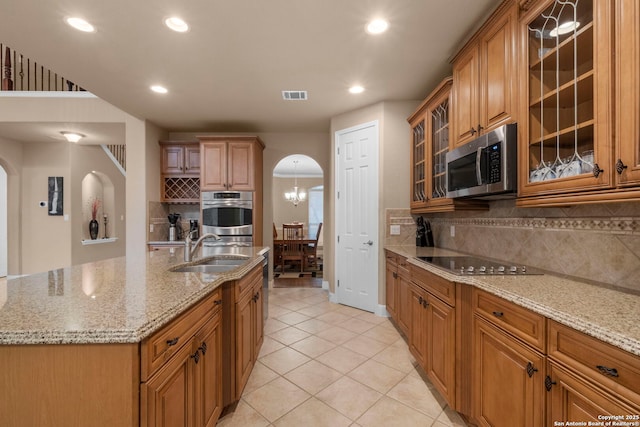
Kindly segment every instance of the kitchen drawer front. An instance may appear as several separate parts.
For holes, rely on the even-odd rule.
[[[546,341],[546,322],[545,317],[510,302],[504,299],[478,289],[474,289],[472,302],[475,313],[479,314],[490,322],[503,329],[544,353]]]
[[[262,282],[262,265],[258,265],[252,270],[244,277],[238,281],[235,290],[235,300],[238,301],[246,292],[250,292],[256,282]]]
[[[455,283],[440,277],[426,270],[411,264],[411,278],[413,282],[425,290],[429,292],[451,306],[455,306]]]
[[[398,256],[394,253],[388,250],[385,250],[386,256],[385,254],[386,262],[391,264],[395,266],[397,266],[397,258]]]
[[[410,278],[410,274],[409,265],[407,261],[407,258],[397,255],[397,260],[398,274],[402,274],[403,275],[408,279]]]
[[[639,357],[571,328],[549,320],[549,334],[548,355],[554,359],[570,367],[583,374],[609,389],[618,389],[622,386],[635,393],[635,398],[640,400],[640,357]]]
[[[220,310],[222,298],[220,289],[217,289],[203,300],[164,327],[142,342],[141,351],[141,381],[145,381],[170,358],[181,348],[186,344],[208,319]]]

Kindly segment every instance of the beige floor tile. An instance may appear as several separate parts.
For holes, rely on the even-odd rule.
[[[373,360],[384,364],[388,366],[406,373],[408,373],[414,370],[415,359],[408,349],[409,348],[403,347],[390,346],[380,352],[373,357]]]
[[[363,355],[367,357],[372,357],[389,346],[371,338],[364,336],[360,335],[342,344],[342,346]]]
[[[462,418],[457,412],[448,407],[447,406],[443,412],[440,415],[436,421],[438,426],[442,427],[446,426],[447,427],[465,427],[469,426]]]
[[[266,322],[265,321],[264,331],[265,335],[268,335],[279,330],[283,329],[288,327],[289,325],[276,319],[272,318],[268,318]]]
[[[286,347],[259,359],[262,363],[279,374],[282,375],[309,361],[310,358],[288,347]]]
[[[319,316],[330,312],[336,310],[335,304],[330,303],[326,302],[327,303],[321,303],[308,306],[298,310],[299,313],[312,317]]]
[[[268,336],[265,336],[258,357],[259,358],[263,357],[273,352],[285,347],[284,344],[280,343],[279,341],[275,340]]]
[[[389,318],[376,315],[376,314],[368,312],[363,312],[355,316],[355,318],[369,322],[377,325],[385,322],[389,322]]]
[[[329,406],[317,399],[311,398],[278,420],[273,424],[277,427],[347,427],[351,425],[351,420],[347,418]]]
[[[269,304],[268,312],[269,318],[276,318],[280,316],[288,314],[293,312],[292,310],[286,309],[287,308],[276,306],[278,305]]]
[[[401,381],[407,374],[389,367],[373,360],[369,360],[355,369],[348,373],[349,377],[364,384],[381,393],[386,393]]]
[[[277,320],[286,323],[290,325],[294,325],[305,321],[310,319],[310,317],[299,313],[297,312],[290,312],[290,313],[277,317]]]
[[[352,307],[340,304],[338,309],[336,310],[341,313],[349,316],[352,317],[358,316],[364,313],[371,313],[366,311]]]
[[[271,381],[280,376],[280,375],[263,364],[259,361],[257,361],[254,366],[246,385],[243,391],[243,396],[261,387]]]
[[[320,362],[344,374],[349,372],[368,360],[366,357],[342,347],[338,347],[316,358]]]
[[[438,393],[427,386],[424,381],[411,375],[408,375],[386,394],[386,395],[395,399],[406,405],[423,413],[435,419],[441,414],[446,406],[446,402]]]
[[[331,327],[322,331],[316,333],[315,335],[319,337],[327,340],[339,345],[344,343],[358,336],[357,334],[338,326],[331,326]]]
[[[363,335],[377,340],[386,344],[390,345],[396,342],[401,336],[399,332],[394,329],[390,329],[386,327],[380,325],[372,328],[363,333]]]
[[[286,374],[285,373],[285,378],[311,394],[314,395],[342,377],[341,373],[325,365],[314,360],[312,360]]]
[[[327,292],[322,294],[316,294],[308,296],[302,299],[302,301],[307,303],[311,305],[313,305],[321,303],[328,302],[328,296]]]
[[[366,412],[361,417],[356,420],[361,426],[366,427],[422,427],[431,426],[435,420],[388,397],[383,397]]]
[[[276,304],[278,305],[285,308],[290,310],[297,311],[309,305],[305,302],[298,300],[293,299],[289,299],[289,300],[280,301]]]
[[[340,326],[357,334],[361,334],[375,327],[375,325],[369,322],[364,321],[359,319],[353,316],[352,318],[345,322],[340,324]]]
[[[326,352],[336,347],[337,345],[329,341],[323,339],[316,336],[311,336],[297,342],[293,343],[290,347],[308,356],[313,358],[317,357]]]
[[[306,338],[310,336],[310,334],[294,327],[288,327],[269,334],[268,336],[282,343],[282,344],[289,345],[302,339]]]
[[[322,321],[314,318],[308,320],[301,323],[295,324],[296,328],[303,330],[310,333],[315,334],[333,327],[331,324]]]
[[[244,400],[253,408],[268,420],[272,422],[276,420],[309,398],[309,394],[284,378],[280,377],[252,392],[244,396]]]
[[[351,316],[338,312],[338,310],[334,310],[317,317],[317,319],[336,325],[341,325],[350,320]]]
[[[216,425],[218,427],[265,427],[270,425],[270,422],[243,400],[241,400],[238,404],[234,412],[229,413],[219,420]]]
[[[370,388],[347,377],[342,377],[315,396],[352,420],[355,420],[379,400],[383,395]]]

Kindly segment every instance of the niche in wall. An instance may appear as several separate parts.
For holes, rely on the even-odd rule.
[[[98,208],[96,214],[96,219],[99,224],[99,229],[96,241],[104,240],[105,238],[114,239],[117,231],[115,228],[115,191],[113,183],[107,175],[98,171],[93,171],[85,176],[82,181],[82,238],[83,242],[91,241],[89,230],[89,223],[92,218],[92,206],[94,201],[98,201]],[[107,223],[105,232],[105,217]]]

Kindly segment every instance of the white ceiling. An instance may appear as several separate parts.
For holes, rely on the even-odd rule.
[[[0,18],[0,42],[58,73],[119,108],[141,119],[147,119],[168,131],[249,132],[328,131],[331,117],[381,101],[420,100],[450,71],[449,59],[467,36],[502,0],[187,0],[118,0],[83,2],[75,0],[5,0]],[[68,16],[80,16],[94,24],[98,31],[88,34],[71,29],[63,22]],[[379,16],[389,20],[389,29],[384,35],[370,36],[364,30],[366,22]],[[183,34],[172,32],[163,25],[163,19],[176,14],[189,23],[191,30]],[[307,90],[309,101],[283,101],[281,90]],[[36,125],[21,131],[18,124],[5,124],[0,127],[0,135],[9,132],[24,138]],[[152,93],[148,87],[153,84],[162,84],[170,90],[165,96]],[[348,87],[356,83],[365,87],[365,93],[354,95],[347,92]]]

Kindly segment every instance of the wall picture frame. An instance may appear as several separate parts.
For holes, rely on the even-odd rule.
[[[63,177],[48,177],[48,216],[63,216]]]

